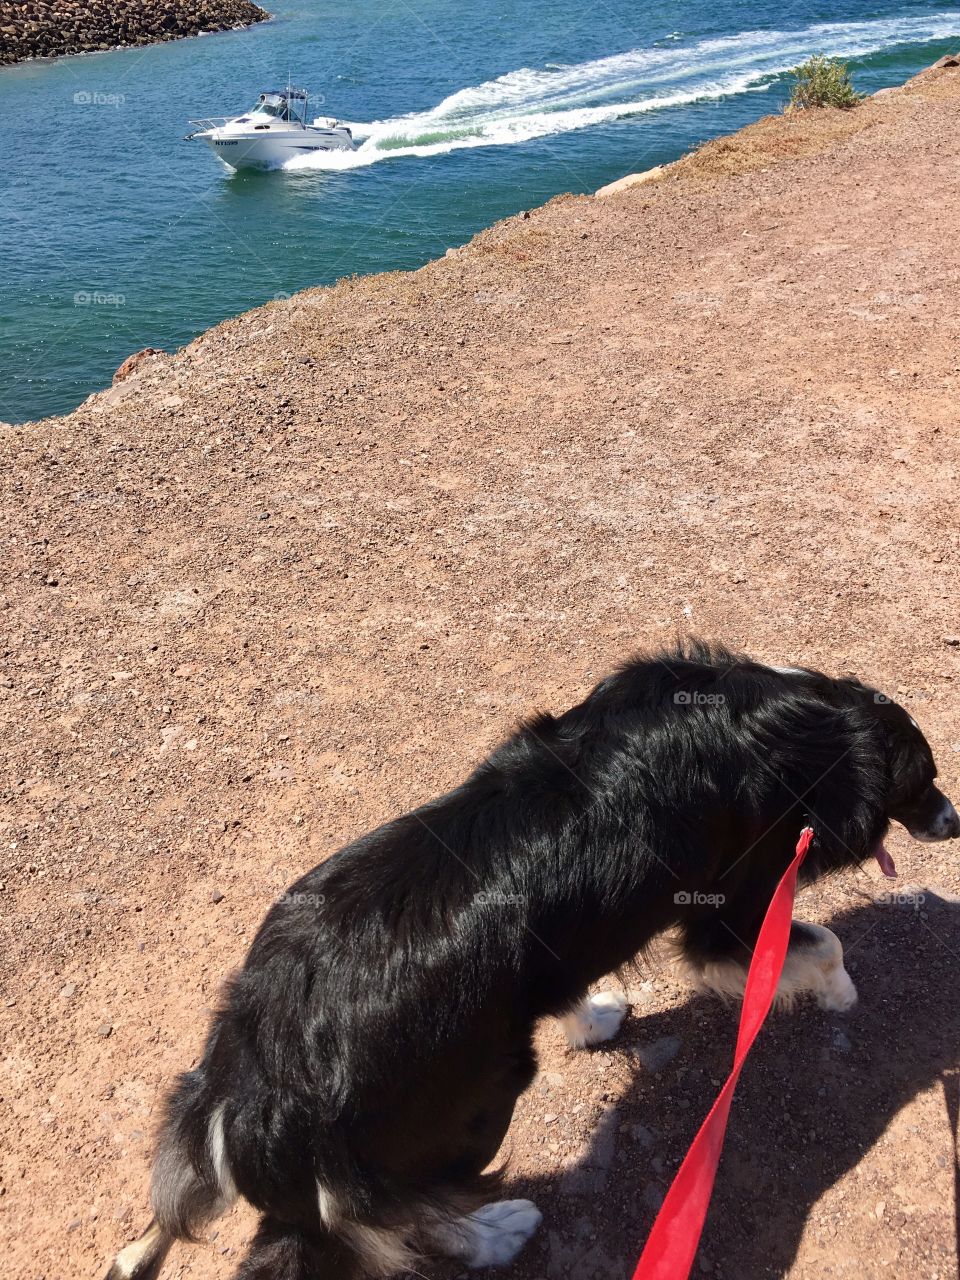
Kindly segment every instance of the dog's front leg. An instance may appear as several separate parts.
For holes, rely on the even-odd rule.
[[[777,992],[776,1003],[779,1008],[790,1008],[801,994],[813,994],[819,1005],[830,1012],[846,1012],[857,1002],[857,991],[843,963],[843,953],[841,941],[832,931],[822,926],[794,920],[791,925],[790,942]],[[749,954],[713,955],[707,960],[687,951],[687,957],[697,983],[725,997],[742,998],[749,962]],[[737,946],[738,953],[746,949]]]
[[[597,1044],[610,1040],[616,1035],[626,1014],[627,1002],[623,995],[612,991],[604,991],[586,997],[570,1012],[562,1017],[562,1023],[570,1048],[580,1048]]]
[[[855,1004],[858,998],[856,988],[843,964],[843,949],[840,939],[829,928],[794,920],[791,926],[790,943],[777,993],[778,1005],[790,1006],[797,996],[806,992],[812,993],[821,1007],[832,1012],[845,1012]]]

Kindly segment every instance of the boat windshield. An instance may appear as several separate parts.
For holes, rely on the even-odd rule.
[[[283,93],[271,92],[262,93],[251,112],[270,116],[281,121],[305,124],[306,97],[298,94],[290,96]]]
[[[285,121],[290,118],[289,104],[287,99],[281,95],[275,94],[262,94],[252,111],[268,115]]]

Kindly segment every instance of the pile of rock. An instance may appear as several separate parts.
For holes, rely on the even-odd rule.
[[[13,63],[27,58],[103,50],[119,46],[136,45],[250,25],[270,16],[250,0],[14,0],[3,5],[0,20],[0,63]]]

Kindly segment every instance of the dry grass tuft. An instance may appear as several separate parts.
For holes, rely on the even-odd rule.
[[[681,159],[670,171],[674,176],[706,179],[740,174],[758,170],[778,162],[810,156],[875,124],[880,119],[881,107],[867,99],[856,112],[834,108],[767,116],[732,135],[722,137],[707,143]]]
[[[903,92],[927,100],[941,100],[960,96],[960,66],[940,66],[936,65],[919,73],[904,84]]]

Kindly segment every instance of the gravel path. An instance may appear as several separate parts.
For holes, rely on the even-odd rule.
[[[693,630],[769,659],[860,673],[901,698],[932,739],[946,792],[960,796],[959,440],[960,70],[949,68],[847,114],[766,122],[671,169],[658,181],[603,199],[565,197],[499,225],[425,269],[311,290],[219,326],[174,357],[159,355],[66,418],[0,431],[4,500],[2,925],[0,1206],[7,1274],[31,1280],[89,1278],[143,1222],[150,1139],[164,1082],[195,1058],[221,976],[238,962],[269,900],[300,872],[360,832],[452,785],[525,711],[566,707],[624,655]],[[945,1277],[956,1274],[954,1131],[958,1106],[960,891],[956,849],[895,840],[904,897],[892,903],[869,868],[805,895],[801,914],[832,925],[845,941],[862,1003],[845,1019],[805,1009],[773,1023],[742,1080],[699,1270],[715,1277]],[[554,1026],[542,1029],[543,1073],[521,1104],[509,1143],[518,1189],[540,1200],[546,1223],[514,1277],[626,1277],[666,1184],[730,1060],[732,1012],[692,994],[657,954],[637,974],[629,1022],[610,1050],[567,1056]],[[217,1280],[230,1276],[252,1220],[240,1209],[223,1221],[211,1246],[173,1254],[166,1275]]]

